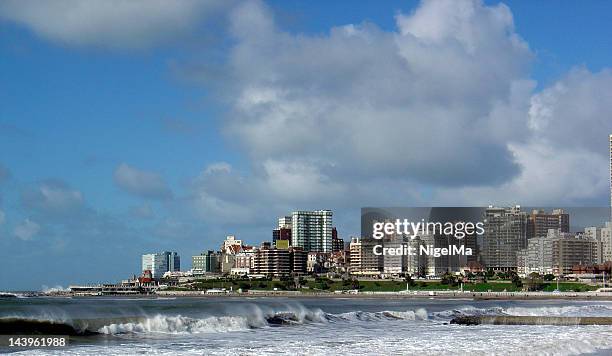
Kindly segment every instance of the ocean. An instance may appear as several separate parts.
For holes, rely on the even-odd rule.
[[[346,355],[391,355],[416,354],[439,355],[501,355],[538,354],[545,355],[612,354],[612,326],[528,326],[486,325],[468,326],[449,324],[451,318],[462,315],[600,316],[612,316],[612,302],[548,301],[488,301],[425,299],[305,298],[158,298],[97,297],[93,298],[0,298],[0,328],[68,327],[83,335],[71,337],[69,346],[61,349],[45,349],[16,351],[20,355],[134,355],[138,354],[233,355]]]

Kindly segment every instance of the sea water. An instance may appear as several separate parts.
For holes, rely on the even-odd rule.
[[[612,326],[524,326],[488,325],[468,326],[448,324],[453,317],[463,315],[597,316],[612,316],[612,303],[599,301],[491,301],[419,299],[311,298],[236,298],[229,297],[195,298],[93,298],[16,298],[0,300],[0,323],[20,319],[43,322],[50,321],[71,325],[77,330],[90,330],[93,335],[72,337],[68,348],[20,351],[15,354],[49,355],[131,355],[136,354],[239,355],[334,355],[338,354],[371,355],[425,354],[430,355],[496,355],[538,354],[545,355],[612,354]]]

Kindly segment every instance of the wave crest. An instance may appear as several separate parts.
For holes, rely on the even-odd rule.
[[[201,319],[197,319],[183,316],[169,316],[157,315],[138,322],[133,322],[105,325],[98,330],[99,333],[108,334],[139,333],[167,333],[178,334],[185,333],[226,332],[246,330],[257,326],[249,321],[246,317],[238,316],[233,316],[211,317]]]

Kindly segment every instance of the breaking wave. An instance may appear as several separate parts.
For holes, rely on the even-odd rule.
[[[500,307],[478,308],[471,306],[429,313],[424,308],[402,311],[382,311],[376,312],[356,311],[334,314],[317,309],[312,310],[301,306],[284,308],[280,310],[266,310],[256,307],[238,315],[204,316],[200,317],[179,315],[167,315],[161,314],[129,317],[81,319],[13,316],[0,318],[0,334],[38,334],[83,336],[101,334],[110,335],[133,334],[183,334],[220,333],[242,331],[267,327],[275,327],[319,323],[346,323],[388,321],[437,322],[447,322],[455,317],[461,316],[506,315],[533,316],[612,316],[612,305],[584,305],[579,306],[545,307]]]
[[[295,325],[316,323],[390,320],[428,320],[427,310],[421,309],[413,311],[352,312],[337,314],[326,313],[319,310],[309,310],[300,308],[299,310],[278,312],[267,314],[257,313],[247,316],[214,316],[202,318],[195,318],[184,316],[171,316],[157,315],[140,321],[105,325],[96,331],[103,334],[148,333],[188,334],[205,333],[213,333],[239,331],[268,327]]]
[[[576,316],[591,316],[608,317],[612,316],[612,305],[585,305],[581,306],[573,306],[551,307],[539,307],[535,308],[515,307],[511,307],[504,310],[505,313],[509,315],[520,316],[565,316],[569,317]]]
[[[141,321],[121,323],[115,323],[101,327],[98,332],[104,334],[146,333],[167,333],[176,334],[187,333],[222,332],[241,331],[257,327],[256,323],[249,321],[247,317],[237,316],[211,317],[200,319],[181,316],[169,316],[157,315]]]
[[[446,310],[432,313],[432,318],[438,320],[446,320],[452,318],[463,316],[502,316],[506,315],[513,316],[548,316],[571,317],[585,317],[589,316],[604,317],[612,317],[612,305],[599,305],[566,306],[542,307],[500,307],[478,308],[471,306],[466,306],[461,308],[450,310]]]

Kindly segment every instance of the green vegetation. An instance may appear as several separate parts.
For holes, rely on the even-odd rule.
[[[428,291],[461,290],[461,282],[456,276],[446,275],[441,280],[416,280],[409,278],[402,280],[382,280],[330,279],[322,277],[312,278],[301,278],[297,280],[292,278],[251,280],[245,279],[223,279],[201,280],[184,285],[168,288],[168,290],[181,291],[195,290],[199,291],[216,288],[223,288],[236,291],[240,290],[299,290],[303,292],[330,292],[346,290],[354,290],[376,292],[392,292],[405,291],[408,283],[411,291]],[[557,281],[548,281],[544,278],[534,275],[521,279],[514,275],[508,275],[512,280],[475,281],[462,284],[465,291],[484,292],[490,291],[497,292],[514,292],[526,290],[551,292],[557,289]],[[597,287],[573,282],[560,282],[559,291],[586,291],[598,289]]]
[[[567,291],[580,292],[591,291],[595,290],[600,287],[588,285],[580,283],[570,282],[559,282],[559,291]],[[557,289],[557,285],[556,282],[552,282],[545,285],[542,290],[547,292],[551,292]]]

